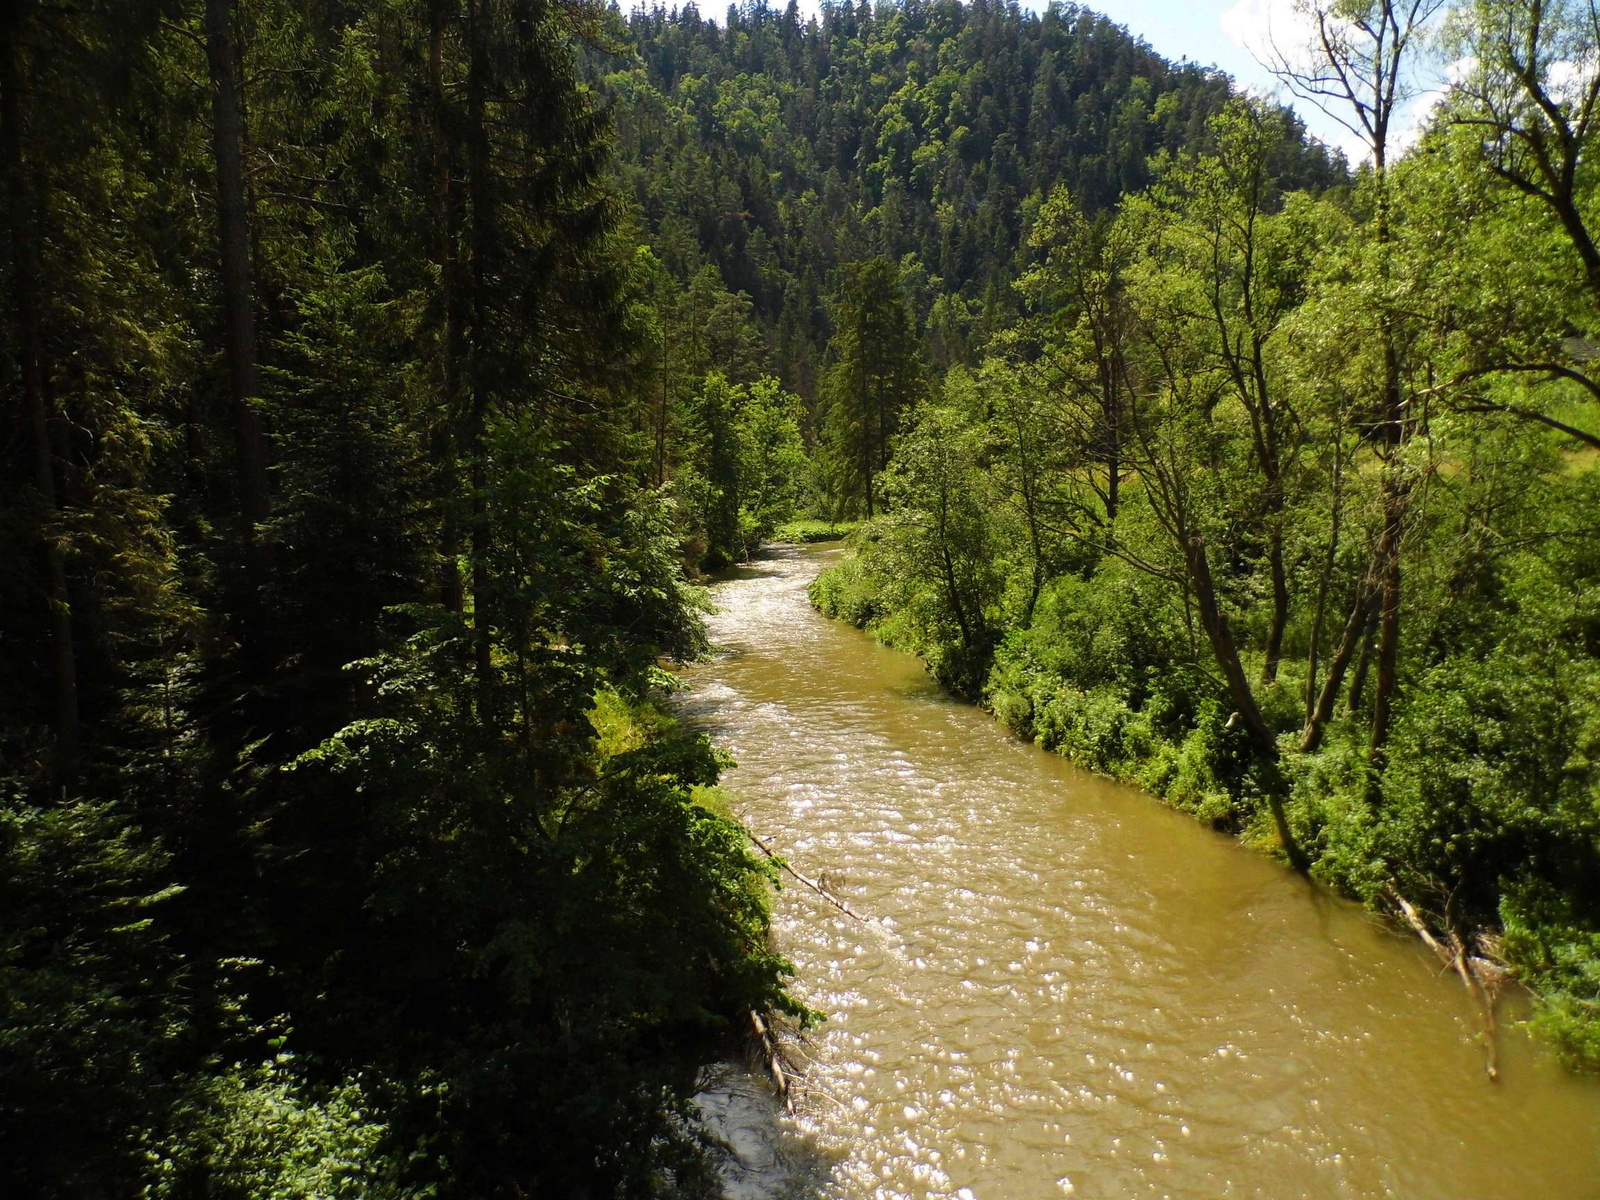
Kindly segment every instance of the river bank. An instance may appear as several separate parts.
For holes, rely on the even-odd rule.
[[[1484,1068],[1495,1074],[1497,994],[1514,975],[1541,1000],[1530,1021],[1575,1070],[1600,1071],[1600,937],[1592,923],[1592,899],[1600,882],[1600,846],[1588,832],[1596,818],[1581,782],[1586,762],[1580,750],[1551,778],[1550,762],[1563,756],[1560,731],[1526,724],[1541,705],[1551,721],[1570,720],[1573,706],[1529,677],[1510,681],[1495,672],[1430,683],[1401,715],[1389,768],[1376,775],[1369,761],[1361,697],[1365,658],[1315,752],[1301,750],[1299,664],[1284,662],[1276,683],[1260,692],[1263,712],[1279,739],[1275,758],[1264,762],[1160,585],[1110,559],[1089,575],[1051,580],[1031,616],[976,648],[927,618],[923,598],[902,587],[870,534],[857,540],[860,551],[830,566],[808,590],[814,606],[921,658],[946,687],[992,712],[1012,733],[1096,773],[1131,784],[1247,845],[1281,858],[1286,845],[1310,877],[1416,931],[1475,998],[1486,1033]]]
[[[843,1200],[880,1196],[1025,1200],[1072,1196],[1180,1195],[1450,1198],[1499,1195],[1536,1185],[1548,1199],[1590,1197],[1600,1168],[1600,1088],[1564,1073],[1549,1053],[1522,1036],[1507,1039],[1500,1085],[1484,1081],[1473,1006],[1417,943],[1180,814],[1013,737],[985,714],[944,694],[914,658],[810,609],[805,589],[838,550],[782,548],[714,587],[713,659],[690,669],[681,711],[737,758],[723,785],[743,821],[811,878],[824,877],[867,922],[858,924],[798,885],[780,894],[774,921],[780,949],[797,963],[799,997],[829,1016],[806,1050],[812,1059],[792,1131],[821,1161],[797,1195]]]

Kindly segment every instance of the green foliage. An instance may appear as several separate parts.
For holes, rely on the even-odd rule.
[[[915,356],[910,325],[894,263],[882,257],[846,269],[841,296],[834,316],[836,333],[829,345],[830,366],[824,389],[825,415],[823,438],[835,501],[842,512],[872,518],[876,509],[878,475],[886,468],[903,419],[921,392],[920,366]]]
[[[658,709],[603,690],[572,735],[551,727],[545,740],[591,732],[567,782],[548,779],[549,750],[498,764],[450,735],[451,712],[432,695],[397,685],[417,665],[403,661],[374,665],[392,697],[390,718],[348,728],[296,764],[296,786],[322,798],[372,796],[364,839],[376,884],[340,955],[318,971],[328,1013],[341,1042],[355,1039],[392,1078],[403,1062],[441,1085],[438,1101],[394,1117],[397,1132],[429,1149],[411,1170],[442,1185],[486,1188],[508,1166],[559,1182],[583,1177],[585,1159],[600,1158],[599,1179],[607,1187],[637,1186],[653,1172],[658,1141],[681,1141],[679,1100],[699,1065],[695,1046],[727,1029],[730,1014],[773,1008],[806,1015],[782,990],[790,966],[766,945],[773,866],[752,850],[741,827],[699,802],[723,762],[702,737],[682,732]],[[443,1019],[453,1011],[472,1015],[465,1025]],[[391,1012],[382,997],[408,998]]]
[[[1188,651],[1173,625],[1151,619],[1163,601],[1160,590],[1114,559],[1087,578],[1060,576],[1049,585],[1029,626],[1012,631],[1000,647],[984,688],[988,707],[1014,731],[1097,772],[1137,783],[1175,805],[1219,826],[1235,825],[1245,810],[1234,791],[1243,765],[1240,742],[1222,729],[1226,718],[1208,680],[1184,666]]]
[[[1037,663],[1039,669],[1088,687],[1106,687],[1141,709],[1153,691],[1170,697],[1176,680],[1167,674],[1172,664],[1183,659],[1187,649],[1176,627],[1182,614],[1162,612],[1169,599],[1164,590],[1118,560],[1110,559],[1088,577],[1061,576],[1053,580],[1042,595],[1029,628],[1017,630],[1007,641],[1013,653]]]
[[[810,586],[809,595],[812,604],[826,616],[842,619],[859,628],[869,628],[882,606],[879,594],[879,581],[867,576],[862,557],[852,556],[820,573]]]
[[[39,809],[21,800],[14,782],[7,783],[0,815],[0,995],[6,997],[0,1028],[0,1175],[18,1195],[71,1195],[106,1178],[137,1178],[140,1134],[159,1122],[176,1089],[171,1075],[183,1065],[204,998],[184,996],[185,963],[173,944],[169,913],[182,888],[170,880],[167,856],[111,802],[75,801]]]
[[[1499,905],[1508,957],[1517,964],[1524,978],[1544,996],[1532,1020],[1535,1029],[1550,1039],[1569,1066],[1594,1070],[1600,1059],[1600,924],[1577,895],[1565,894],[1538,880],[1511,883]]]
[[[391,1200],[428,1194],[399,1184],[385,1125],[372,1115],[373,1098],[354,1080],[315,1091],[297,1076],[290,1057],[284,1056],[250,1070],[237,1065],[192,1085],[174,1116],[182,1139],[170,1146],[149,1151],[149,1182],[142,1194],[148,1200],[169,1200],[199,1194],[269,1200],[369,1197]]]
[[[715,1183],[687,1112],[696,1072],[740,1013],[772,1009],[809,1021],[769,940],[773,872],[716,796],[721,755],[666,714],[664,661],[705,649],[692,571],[744,559],[769,536],[838,536],[832,517],[862,511],[857,555],[818,577],[814,603],[924,657],[950,689],[988,702],[1017,731],[1257,841],[1298,839],[1316,875],[1371,902],[1398,887],[1453,930],[1499,925],[1508,962],[1545,997],[1537,1021],[1574,1063],[1595,1065],[1600,949],[1600,508],[1592,114],[1546,100],[1563,64],[1594,55],[1572,13],[1529,4],[1463,6],[1450,35],[1471,65],[1413,154],[1354,180],[1279,109],[1237,100],[1215,73],[1167,64],[1087,9],[826,4],[814,24],[755,5],[716,29],[692,10],[600,16],[542,0],[23,4],[0,5],[0,445],[0,611],[0,1180],[17,1195],[709,1195]]]
[[[715,268],[677,275],[638,245],[608,178],[613,131],[579,64],[607,35],[560,6],[516,0],[311,7],[277,0],[58,6],[29,2],[0,8],[0,408],[6,415],[0,546],[6,561],[0,695],[0,1190],[31,1196],[653,1195],[706,1193],[712,1173],[686,1114],[697,1070],[749,1009],[807,1015],[784,990],[791,969],[768,943],[773,868],[710,798],[724,758],[664,715],[664,662],[703,651],[702,596],[684,575],[684,543],[712,532],[729,559],[811,504],[807,413],[763,374],[766,345],[749,297],[724,287]],[[690,476],[703,480],[701,507],[686,511]]]
[[[1587,101],[1547,105],[1558,54],[1594,51],[1567,11],[1521,4],[1462,8],[1451,33],[1476,63],[1413,153],[1360,176],[1353,191],[1296,192],[1295,131],[1270,106],[1231,100],[1208,116],[1204,134],[1156,160],[1123,159],[1123,186],[1147,188],[1112,208],[1060,181],[1035,207],[1015,290],[1023,310],[987,330],[977,365],[948,372],[938,405],[925,404],[882,472],[888,509],[867,527],[856,556],[818,579],[812,602],[917,653],[956,692],[982,696],[1009,728],[1094,770],[1131,781],[1380,908],[1405,895],[1439,928],[1503,958],[1542,998],[1535,1022],[1574,1065],[1595,1066],[1600,876],[1599,682],[1592,344],[1599,263],[1586,248],[1593,198]],[[882,154],[896,162],[904,129],[886,123]],[[1121,103],[1129,131],[1145,118],[1131,96]],[[1555,145],[1569,172],[1527,150]]]
[[[800,428],[802,410],[797,398],[783,391],[772,377],[763,377],[746,386],[732,384],[719,371],[710,373],[692,406],[692,419],[672,485],[677,495],[691,560],[701,568],[714,571],[743,560],[771,536],[779,523],[792,517],[806,492],[810,470]]]
[[[779,526],[791,520],[804,500],[810,465],[800,429],[804,411],[798,398],[783,391],[776,380],[766,376],[752,384],[737,423],[741,485],[740,538],[747,551],[774,535]]]
[[[941,369],[973,361],[974,351],[1016,311],[1008,290],[1039,199],[1059,183],[1068,186],[1090,212],[1100,213],[1149,180],[1152,160],[1204,141],[1206,121],[1231,95],[1227,79],[1197,66],[1168,63],[1109,18],[1073,5],[1038,11],[1012,5],[908,5],[880,11],[831,0],[806,20],[779,7],[736,5],[714,25],[697,11],[655,7],[627,15],[631,57],[595,55],[595,73],[616,104],[622,188],[640,204],[645,238],[681,282],[712,265],[728,289],[748,296],[784,384],[815,405],[824,390],[824,348],[842,323],[824,315],[844,267],[882,256],[925,281],[909,287],[912,347]],[[1298,138],[1280,164],[1294,186],[1324,186],[1343,177],[1343,164],[1321,147]]]
[[[885,516],[865,527],[858,557],[824,572],[812,587],[813,600],[823,611],[873,629],[881,639],[924,655],[938,679],[960,694],[976,695],[993,649],[994,626],[1001,597],[1001,578],[995,563],[996,532],[974,488],[981,432],[956,409],[924,402],[916,412],[884,482],[885,501],[893,506]]]
[[[773,531],[773,539],[780,542],[805,544],[822,542],[841,541],[851,536],[857,527],[857,522],[837,522],[815,519],[804,518],[780,522]]]

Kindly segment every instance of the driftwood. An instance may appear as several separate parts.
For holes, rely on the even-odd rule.
[[[1483,1027],[1486,1056],[1486,1074],[1491,1081],[1498,1081],[1498,1053],[1495,1009],[1500,988],[1509,976],[1504,967],[1487,956],[1472,954],[1468,947],[1468,939],[1455,929],[1446,930],[1441,938],[1433,933],[1414,907],[1396,891],[1391,888],[1390,893],[1406,922],[1446,968],[1456,973],[1478,1006]]]
[[[783,1052],[773,1031],[756,1011],[749,1010],[753,1055],[770,1074],[776,1091],[783,1103],[785,1110],[792,1115],[794,1111],[793,1091],[791,1085],[791,1072],[785,1063]]]
[[[791,1062],[789,1053],[779,1040],[770,1023],[754,1010],[748,1010],[751,1059],[769,1074],[786,1111],[792,1115],[795,1107],[795,1086],[802,1072]],[[752,843],[783,871],[855,921],[865,923],[865,919],[855,912],[823,883],[808,878],[797,871],[758,836],[746,826],[746,832]]]
[[[753,832],[746,829],[747,833],[754,845],[766,856],[778,865],[781,869],[854,920],[865,923],[865,919],[851,909],[847,904],[819,882],[807,878],[798,872],[776,853]]]

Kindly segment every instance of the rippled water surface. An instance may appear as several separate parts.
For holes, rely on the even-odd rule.
[[[829,1018],[815,1036],[809,1090],[790,1136],[821,1156],[800,1194],[822,1198],[1244,1197],[1600,1198],[1600,1085],[1571,1078],[1517,1032],[1502,1035],[1502,1082],[1487,1082],[1472,1010],[1462,988],[1413,943],[1381,929],[1358,909],[1313,891],[1270,862],[1133,791],[1095,778],[1014,739],[982,712],[942,697],[916,661],[808,608],[804,588],[836,550],[780,550],[716,588],[712,636],[721,653],[693,670],[685,710],[739,759],[726,781],[750,827],[805,874],[827,880],[869,923],[858,924],[794,884],[779,898],[779,939],[798,965],[798,992]],[[746,1172],[739,1195],[761,1194]]]

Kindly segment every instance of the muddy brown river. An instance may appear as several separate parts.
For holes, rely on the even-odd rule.
[[[811,1036],[809,1076],[795,1118],[777,1120],[736,1072],[707,1088],[707,1111],[740,1155],[730,1162],[729,1195],[877,1200],[1041,1200],[1070,1197],[1208,1197],[1594,1200],[1600,1197],[1600,1082],[1571,1077],[1516,1027],[1501,1030],[1501,1082],[1488,1082],[1474,1011],[1462,987],[1413,941],[1139,792],[1099,779],[1014,738],[983,712],[943,697],[915,659],[810,610],[804,589],[838,550],[780,549],[714,588],[716,657],[691,669],[685,712],[738,758],[726,786],[750,827],[809,877],[823,876],[867,922],[857,923],[792,882],[778,899],[777,936],[798,967],[797,992],[829,1019]]]

